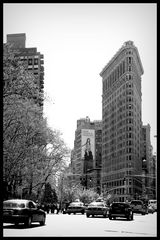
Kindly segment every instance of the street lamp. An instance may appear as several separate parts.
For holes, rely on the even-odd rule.
[[[146,171],[145,173],[146,169],[146,159],[143,159],[142,166],[142,194],[143,198],[145,194],[146,180],[145,177],[146,173],[145,175]]]

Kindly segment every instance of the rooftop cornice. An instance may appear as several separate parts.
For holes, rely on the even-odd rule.
[[[123,50],[133,48],[131,49],[135,50],[139,64],[141,72],[142,75],[144,72],[143,68],[139,54],[137,47],[134,45],[133,41],[129,41],[125,42],[122,46],[111,59],[107,64],[102,70],[100,73],[101,78],[103,74],[115,60],[121,53]]]

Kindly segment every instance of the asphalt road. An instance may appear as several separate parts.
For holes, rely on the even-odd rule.
[[[133,221],[128,221],[124,219],[109,220],[108,218],[98,217],[93,217],[87,218],[85,214],[83,215],[79,214],[73,215],[63,214],[47,214],[45,226],[40,226],[39,223],[33,223],[31,228],[27,228],[22,224],[18,226],[11,224],[3,224],[3,237],[28,237],[32,236],[43,237],[67,237],[71,236],[71,237],[75,236],[79,237],[96,236],[108,236],[112,237],[115,236],[126,237],[130,236],[135,237],[157,237],[157,213],[145,215],[135,214]]]

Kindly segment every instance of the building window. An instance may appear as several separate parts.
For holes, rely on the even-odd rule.
[[[34,60],[34,65],[38,65],[38,59],[36,57]]]
[[[122,68],[122,64],[120,64],[120,77],[122,74],[122,70],[123,72]]]
[[[128,67],[128,71],[131,72],[132,70],[132,68],[130,64]]]
[[[129,80],[133,79],[132,78],[132,77],[129,73]]]
[[[124,74],[125,70],[125,61],[123,61],[123,71],[122,71]]]
[[[128,57],[128,63],[131,64],[132,62],[132,58],[130,57]]]
[[[32,59],[28,59],[28,65],[32,65]]]

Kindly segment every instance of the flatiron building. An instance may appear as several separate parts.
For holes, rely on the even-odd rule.
[[[141,77],[143,73],[143,69],[140,57],[137,48],[132,41],[126,41],[123,45],[103,69],[100,73],[102,80],[102,176],[101,180],[102,184],[102,189],[105,196],[113,196],[118,201],[124,201],[127,199],[134,198],[142,193],[142,184],[141,177],[137,176],[142,173],[141,134],[142,129],[141,110],[142,97],[141,88]]]

